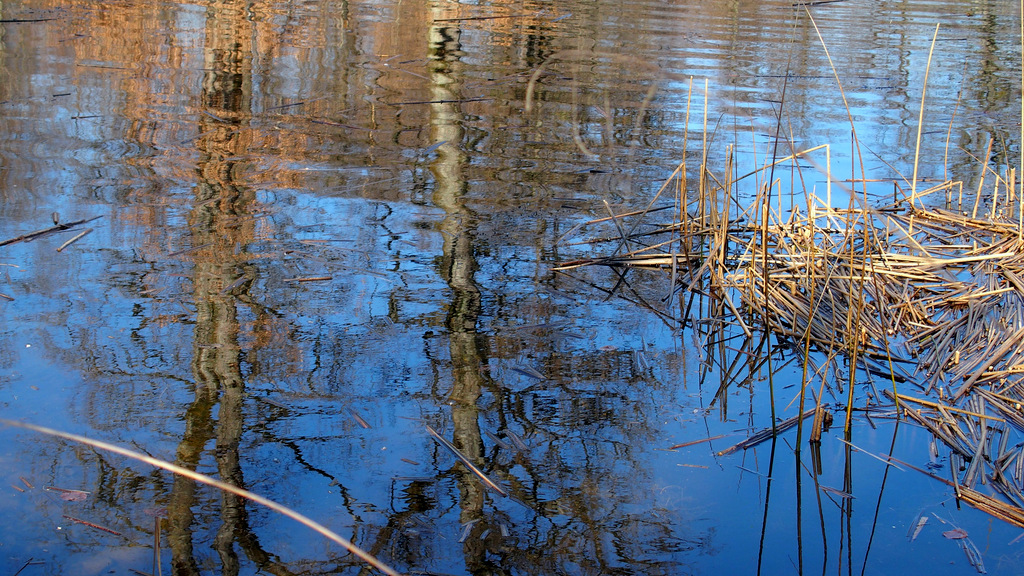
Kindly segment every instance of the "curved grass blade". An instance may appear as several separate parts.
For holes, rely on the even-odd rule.
[[[118,446],[106,442],[31,424],[0,418],[0,424],[21,428],[47,435],[83,444],[130,458],[236,495],[250,500],[296,521],[341,546],[356,556],[388,576],[402,576],[398,572],[392,569],[372,555],[326,527],[297,512],[257,494],[191,470]]]

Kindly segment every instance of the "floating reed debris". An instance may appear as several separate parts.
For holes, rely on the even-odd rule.
[[[912,524],[909,532],[908,533],[908,540],[912,542],[917,538],[928,521],[928,516],[920,515],[915,523]]]
[[[62,500],[69,501],[80,501],[88,499],[89,492],[72,489],[67,489],[51,486],[47,486],[44,490],[58,492]]]
[[[93,228],[87,228],[87,229],[78,234],[64,243],[56,249],[57,252],[61,252],[72,244],[76,242],[93,231]]]
[[[716,440],[727,436],[726,434],[723,434],[714,436],[697,440],[686,442],[674,445],[668,448],[667,450],[674,450]]]
[[[836,209],[808,194],[806,208],[794,207],[787,216],[763,206],[726,218],[729,206],[715,208],[706,200],[697,200],[705,209],[683,211],[680,222],[627,226],[617,222],[618,238],[610,237],[605,241],[632,248],[628,252],[567,262],[555,268],[563,271],[588,266],[666,270],[674,285],[669,293],[705,298],[716,311],[714,317],[750,336],[752,327],[768,330],[787,340],[811,343],[816,349],[854,356],[873,373],[898,382],[918,378],[927,391],[952,386],[954,403],[979,386],[995,385],[1002,390],[1024,385],[1024,246],[1015,222],[978,218],[943,209],[924,209],[904,203],[873,208]],[[914,375],[895,368],[894,363],[917,366]],[[629,237],[624,230],[643,230]]]
[[[544,374],[532,367],[527,365],[521,364],[510,366],[511,370],[524,375],[540,380],[544,380],[545,378]]]
[[[491,432],[489,431],[485,431],[485,434],[495,445],[504,450],[512,451],[512,447],[507,443]]]
[[[508,497],[508,493],[497,484],[491,480],[481,471],[464,455],[450,442],[439,434],[438,432],[428,425],[425,425],[426,429],[435,439],[439,443],[450,451],[454,455],[487,487],[505,497]]]
[[[351,408],[349,411],[352,417],[358,425],[365,429],[370,429],[371,427],[369,423],[364,419],[361,416],[358,412]]]
[[[745,450],[755,446],[796,425],[798,422],[815,414],[817,409],[813,408],[806,411],[801,415],[798,415],[778,423],[775,427],[764,429],[756,433],[745,440],[736,444],[717,453],[718,456],[724,456],[740,450]]]
[[[240,287],[251,279],[246,275],[242,275],[230,284],[224,287],[220,292],[221,295],[227,294]]]
[[[334,278],[331,276],[314,276],[312,277],[301,277],[287,278],[283,280],[284,282],[291,283],[316,282],[319,281],[329,281]]]
[[[6,240],[0,242],[0,246],[4,246],[24,241],[28,242],[52,234],[69,230],[86,223],[102,218],[102,216],[96,216],[94,217],[61,224],[57,224],[53,226],[28,233]]]
[[[1024,508],[1024,449],[1006,446],[1009,432],[1024,433],[1024,216],[1024,196],[1010,192],[1013,172],[987,179],[1006,193],[981,191],[981,201],[964,202],[961,182],[945,181],[920,191],[913,185],[904,198],[874,206],[852,192],[848,207],[839,208],[832,204],[830,168],[824,167],[829,188],[824,199],[809,191],[782,194],[771,178],[741,204],[739,182],[766,169],[735,178],[730,155],[723,177],[711,173],[705,151],[697,179],[688,178],[684,162],[645,208],[582,223],[566,244],[588,247],[592,254],[560,263],[554,270],[567,274],[598,267],[613,270],[614,289],[606,291],[643,304],[668,321],[691,329],[704,380],[714,373],[722,379],[714,399],[724,398],[729,386],[765,378],[764,363],[781,351],[806,364],[808,381],[817,381],[852,413],[855,387],[860,388],[859,374],[866,374],[867,407],[883,405],[929,430],[965,468],[952,473],[959,498],[1014,523],[1024,521],[1012,510],[998,510],[997,501],[1016,508]],[[814,413],[813,409],[718,453],[723,456],[758,444]],[[645,297],[631,277],[644,269],[669,285],[651,288],[656,298]],[[671,219],[654,205],[664,190],[677,190]],[[816,148],[797,152],[769,165],[805,160]],[[989,486],[993,494],[984,501],[975,496],[978,482]],[[945,193],[945,206],[928,207],[922,201]],[[769,363],[767,373],[779,371]]]
[[[962,501],[978,509],[1017,527],[1024,528],[1024,509],[1018,506],[1004,502],[963,485],[956,485],[957,497]],[[889,460],[897,462],[950,486],[954,486],[953,482],[941,478],[927,471],[895,458],[890,457]]]
[[[121,533],[112,529],[81,519],[67,515],[63,515],[64,518],[76,523],[80,524],[102,531],[109,533],[114,535],[123,537],[124,535]]]

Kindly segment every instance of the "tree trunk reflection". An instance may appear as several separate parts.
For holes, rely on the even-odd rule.
[[[457,70],[461,48],[459,28],[436,26],[430,27],[429,36],[431,113],[430,118],[431,142],[446,142],[437,149],[437,159],[430,165],[437,184],[431,200],[446,213],[439,227],[444,239],[440,273],[451,290],[452,296],[446,317],[452,373],[452,387],[449,396],[453,426],[453,444],[477,466],[483,468],[483,444],[480,430],[478,401],[485,382],[483,371],[486,364],[486,342],[476,331],[481,308],[480,291],[474,277],[476,269],[474,227],[475,214],[465,206],[463,198],[467,188],[465,173],[467,158],[462,146],[464,131],[459,103],[461,83]],[[472,473],[459,465],[460,521],[464,523],[481,520],[486,489]],[[462,544],[467,568],[474,574],[486,567],[484,543],[478,536],[484,528],[481,522]]]
[[[234,160],[251,147],[245,127],[250,117],[250,25],[246,17],[246,3],[232,2],[209,6],[207,13],[205,68],[202,87],[202,109],[196,146],[199,159],[196,170],[199,176],[193,209],[189,218],[192,245],[206,247],[195,252],[193,295],[196,308],[192,369],[195,385],[195,400],[185,414],[186,432],[177,451],[177,465],[195,470],[200,463],[203,450],[210,440],[215,440],[214,455],[219,479],[244,488],[239,446],[244,432],[243,408],[245,381],[240,367],[243,360],[239,340],[238,297],[245,294],[259,273],[240,249],[252,241],[256,203],[254,189],[235,181],[238,166]],[[273,574],[289,574],[289,570],[273,562],[250,528],[244,498],[223,492],[220,496],[220,526],[212,542],[222,564],[218,573],[232,575],[240,573],[240,562],[235,547],[236,541],[252,563]],[[170,544],[174,573],[184,575],[200,573],[193,543],[193,510],[200,501],[194,481],[176,476],[168,506]],[[250,279],[237,285],[242,276]]]

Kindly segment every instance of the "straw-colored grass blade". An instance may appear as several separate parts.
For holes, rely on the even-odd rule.
[[[336,543],[381,572],[390,576],[399,576],[400,573],[392,569],[372,555],[324,526],[302,514],[257,494],[191,470],[106,442],[27,423],[0,418],[0,424],[26,429],[42,434],[82,444],[130,458],[236,495],[259,504],[296,521]]]

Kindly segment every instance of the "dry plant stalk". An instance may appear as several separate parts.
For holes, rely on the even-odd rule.
[[[679,219],[663,225],[646,221],[655,209],[651,204],[631,222],[617,221],[616,247],[631,246],[630,251],[568,263],[561,268],[595,266],[615,267],[621,275],[632,269],[664,270],[672,283],[668,292],[699,303],[693,320],[690,306],[680,306],[677,322],[692,322],[703,353],[702,378],[719,371],[723,378],[716,399],[745,374],[734,369],[743,352],[729,362],[724,342],[735,336],[749,343],[766,332],[804,348],[805,383],[820,377],[824,389],[829,368],[844,356],[851,367],[847,387],[856,368],[892,381],[889,402],[910,401],[925,408],[903,413],[924,426],[953,451],[972,464],[958,485],[970,489],[979,478],[986,478],[1013,506],[1024,506],[1024,497],[1016,486],[1024,486],[1024,449],[992,444],[997,434],[978,434],[978,430],[1024,429],[1024,245],[1018,220],[1021,195],[1000,194],[998,208],[965,214],[942,208],[923,208],[906,201],[875,207],[853,205],[840,210],[807,192],[804,203],[785,214],[769,205],[766,193],[760,190],[749,207],[732,215],[739,179],[716,177],[704,163],[698,188],[689,199],[682,192],[675,201],[684,208]],[[916,199],[931,193],[956,190],[962,183],[947,182],[916,193]],[[749,360],[751,378],[767,358],[753,354]],[[899,393],[897,382],[919,386],[915,394]],[[811,365],[823,354],[826,361],[811,372]],[[812,152],[807,150],[793,153],[793,162]],[[991,511],[989,501],[977,506]],[[875,391],[874,402],[884,401]],[[672,177],[682,179],[682,169]]]
[[[852,412],[856,369],[890,380],[893,389],[882,392],[897,409],[926,428],[971,466],[952,484],[963,501],[1009,522],[1024,526],[1024,445],[1007,448],[1008,426],[1024,432],[1024,181],[1011,166],[1001,176],[985,164],[990,152],[982,158],[974,203],[964,211],[963,182],[946,180],[920,191],[918,173],[928,74],[939,29],[937,25],[928,58],[915,146],[914,169],[907,192],[894,180],[894,204],[869,206],[866,175],[849,181],[864,186],[862,197],[852,188],[847,209],[833,207],[830,147],[826,145],[798,151],[734,178],[732,149],[727,150],[724,177],[717,178],[709,166],[706,85],[702,155],[695,190],[688,192],[687,165],[684,160],[661,189],[675,188],[672,223],[663,226],[646,219],[656,210],[654,200],[627,226],[616,218],[617,244],[611,255],[566,262],[555,270],[595,266],[614,267],[620,284],[630,268],[668,270],[669,296],[679,294],[678,323],[692,326],[702,363],[701,380],[717,370],[722,378],[716,400],[743,374],[734,370],[742,355],[748,359],[750,381],[767,361],[771,385],[771,353],[758,357],[770,335],[802,350],[801,417],[806,388],[815,377],[821,380],[818,405],[843,356],[848,364],[847,429]],[[825,202],[805,188],[803,205],[794,198],[786,215],[780,193],[773,207],[774,181],[759,181],[775,166],[791,162],[799,175],[798,161],[810,163],[828,176]],[[750,206],[739,207],[740,184],[752,175],[758,181]],[[977,479],[986,478],[1006,502],[977,493],[972,487]],[[724,342],[739,337],[745,342],[729,363]],[[925,197],[943,193],[946,207],[926,207]],[[855,153],[865,175],[853,118],[849,115]],[[919,387],[914,395],[899,393],[898,382]],[[817,167],[810,155],[824,149],[825,167]],[[993,171],[991,194],[985,195],[986,171]],[[745,442],[758,441],[777,432],[768,429]],[[1024,4],[1021,0],[1021,44],[1024,49]],[[901,399],[924,407],[916,411],[903,408]],[[833,70],[845,106],[845,93],[834,65]],[[871,401],[883,402],[876,389]],[[772,393],[772,421],[775,425],[775,405]],[[747,447],[743,442],[723,452]],[[843,394],[842,381],[832,382]],[[761,344],[750,353],[759,334]],[[918,398],[922,392],[935,400]]]
[[[188,469],[118,446],[105,442],[32,424],[5,419],[0,419],[0,424],[26,429],[42,434],[82,444],[130,458],[236,495],[262,505],[307,527],[336,543],[381,572],[390,576],[401,576],[398,572],[392,569],[372,555],[326,527],[299,513],[264,497],[241,488]]]

